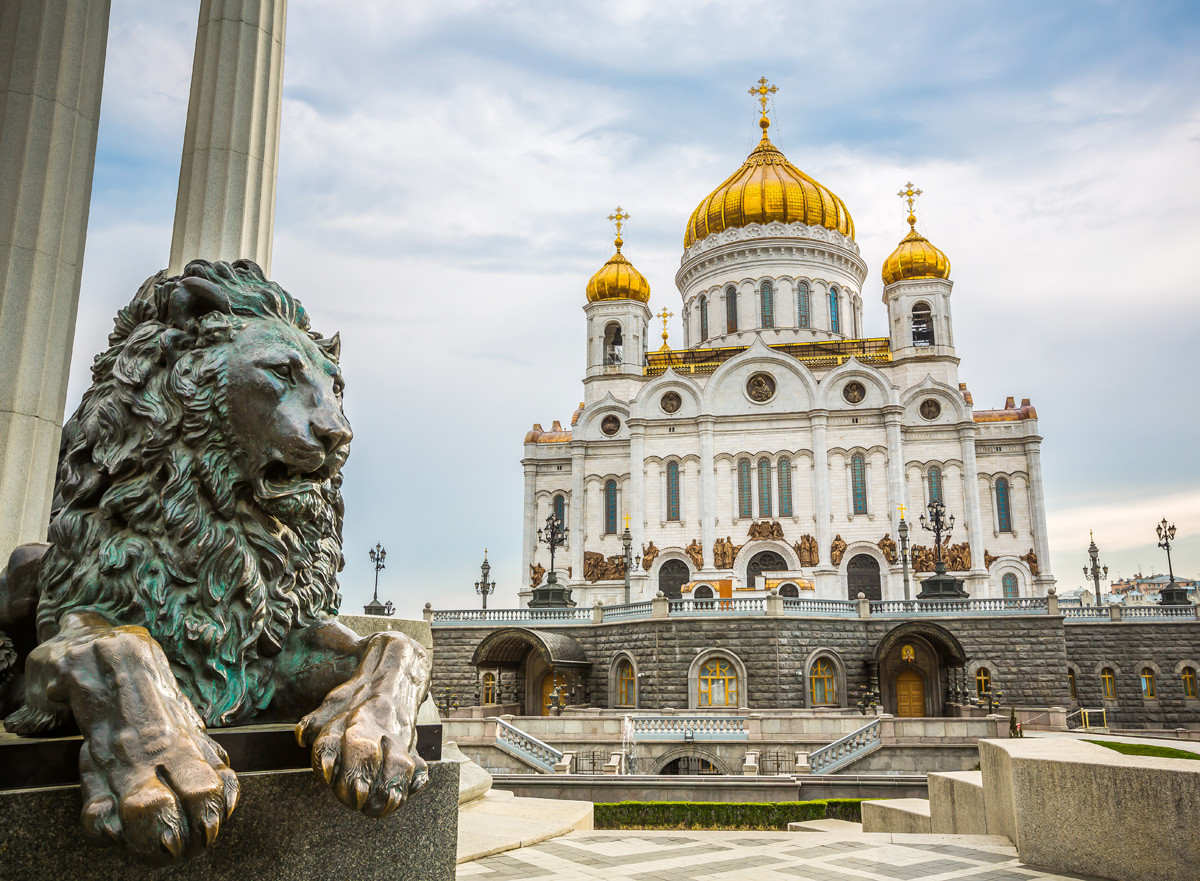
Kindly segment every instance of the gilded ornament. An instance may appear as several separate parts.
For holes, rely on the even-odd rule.
[[[621,252],[621,248],[624,243],[621,234],[621,224],[631,216],[619,207],[607,218],[615,222],[617,232],[614,242],[616,250],[614,254],[599,271],[594,274],[586,286],[587,302],[616,299],[630,299],[645,303],[650,300],[650,288],[647,280],[625,257]]]
[[[1026,562],[1032,575],[1036,576],[1040,574],[1038,559],[1037,553],[1031,547],[1027,554],[1020,557],[1020,559]]]
[[[545,574],[545,567],[536,563],[530,565],[530,588],[536,588],[541,584]]]
[[[832,565],[836,567],[839,566],[848,544],[842,538],[839,534],[837,534],[831,544],[830,558]]]
[[[897,195],[907,200],[910,231],[883,264],[882,273],[884,284],[889,285],[900,280],[933,278],[944,279],[949,278],[950,264],[949,258],[915,230],[916,220],[914,210],[915,197],[923,193],[909,182]]]
[[[694,539],[686,546],[685,551],[692,562],[695,569],[699,570],[703,569],[703,548],[698,539]]]
[[[889,564],[895,564],[898,559],[897,545],[890,537],[890,533],[888,533],[878,542],[878,546]]]
[[[986,549],[984,553],[985,568],[990,568],[994,562],[998,559],[998,556],[990,554]]]
[[[648,546],[643,545],[642,552],[642,565],[644,570],[649,571],[660,552],[660,549],[656,547],[652,540]]]
[[[805,568],[819,566],[819,546],[815,537],[809,534],[805,534],[801,538],[800,542],[794,544],[793,546],[797,553],[800,562],[800,566]]]
[[[748,540],[776,540],[780,541],[784,540],[784,535],[782,526],[777,522],[755,522],[750,525],[748,529]]]

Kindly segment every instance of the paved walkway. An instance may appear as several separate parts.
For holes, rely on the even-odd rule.
[[[528,878],[549,881],[584,881],[601,878],[611,881],[883,881],[1084,881],[1084,876],[1056,874],[1022,865],[1006,839],[986,836],[944,836],[924,835],[722,832],[589,831],[572,833],[552,840],[459,865],[458,881],[521,881]]]

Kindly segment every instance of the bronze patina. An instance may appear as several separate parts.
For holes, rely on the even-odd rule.
[[[313,333],[303,306],[250,262],[194,262],[179,277],[153,276],[117,316],[107,349],[94,360],[92,385],[64,429],[49,544],[18,548],[0,579],[0,626],[18,648],[26,639],[24,702],[4,722],[9,732],[42,736],[76,723],[84,737],[80,758],[84,831],[94,841],[119,841],[146,862],[160,864],[198,854],[211,844],[238,801],[239,785],[223,750],[204,730],[254,721],[297,720],[296,737],[311,753],[312,768],[346,806],[370,816],[386,816],[426,782],[429,772],[415,749],[417,709],[429,691],[430,656],[417,642],[392,631],[361,638],[334,620],[340,601],[336,576],[343,566],[341,475],[352,434],[343,411],[338,339]]]

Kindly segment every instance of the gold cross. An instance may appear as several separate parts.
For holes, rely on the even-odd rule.
[[[624,525],[626,530],[628,530],[631,517],[627,512],[624,516]]]
[[[620,238],[622,226],[624,221],[630,218],[630,214],[623,212],[622,206],[617,206],[613,213],[606,218],[615,223],[617,237]]]
[[[663,338],[663,349],[669,348],[667,344],[668,336],[667,324],[669,318],[674,316],[674,313],[670,312],[664,307],[661,313],[657,314],[656,317],[661,318],[663,325],[662,340]]]
[[[761,77],[757,87],[752,87],[748,93],[752,96],[756,96],[760,102],[763,118],[766,119],[766,109],[769,98],[768,96],[778,91],[778,87],[774,85],[769,85],[768,81],[765,77]]]
[[[915,227],[914,203],[917,196],[921,195],[923,191],[919,189],[915,189],[911,181],[905,184],[903,189],[896,194],[907,201],[909,215],[907,219],[911,226]]]
[[[906,506],[902,504],[897,507],[903,520],[906,512]]]

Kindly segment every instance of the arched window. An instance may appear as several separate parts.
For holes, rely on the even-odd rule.
[[[623,338],[621,325],[616,322],[610,322],[605,329],[605,364],[612,365],[620,365],[623,361]]]
[[[761,328],[774,328],[773,293],[773,285],[768,281],[764,281],[761,286],[760,292],[761,318]]]
[[[1153,669],[1149,667],[1145,667],[1141,669],[1140,677],[1143,699],[1151,699],[1156,698],[1155,677]]]
[[[855,453],[851,459],[851,477],[853,500],[853,513],[858,514],[867,514],[867,499],[865,465],[865,457],[860,453]]]
[[[778,468],[779,516],[793,516],[792,498],[791,465],[790,459],[786,457],[779,460]]]
[[[818,658],[813,664],[809,671],[810,695],[810,706],[837,706],[835,669],[831,661],[827,658]]]
[[[666,516],[667,521],[678,521],[680,517],[680,486],[679,465],[677,461],[672,461],[667,464],[666,473],[666,493],[667,497]]]
[[[1183,685],[1184,695],[1186,699],[1197,699],[1197,677],[1195,668],[1188,666],[1183,668],[1181,676]]]
[[[565,496],[560,493],[553,497],[552,509],[554,514],[563,525],[566,525],[566,511]]]
[[[810,327],[811,321],[810,288],[806,282],[800,282],[797,287],[797,305],[798,327],[805,328]]]
[[[709,335],[708,322],[708,301],[706,296],[701,296],[699,302],[700,342],[707,341]]]
[[[714,593],[712,588],[707,585],[698,585],[693,591],[692,595],[694,600],[714,600]]]
[[[743,459],[738,462],[738,496],[739,518],[749,518],[753,517],[751,487],[751,468],[749,460]]]
[[[1104,667],[1101,672],[1102,692],[1103,698],[1107,700],[1116,700],[1115,675],[1113,669],[1109,667]]]
[[[1012,532],[1012,525],[1009,481],[1005,478],[998,478],[995,487],[997,511],[998,527],[1000,532]]]
[[[632,663],[627,658],[620,661],[617,668],[617,698],[618,706],[627,707],[632,707],[636,705],[636,680]]]
[[[778,589],[779,595],[784,598],[795,599],[799,599],[799,589],[797,585],[793,583],[782,584]]]
[[[836,287],[831,287],[829,293],[829,303],[830,325],[832,332],[837,333],[841,333],[841,327],[839,301],[839,293]]]
[[[932,466],[928,472],[928,494],[930,502],[940,501],[944,501],[942,493],[942,485],[943,485],[941,468],[937,466]]]
[[[1068,677],[1069,695],[1073,700],[1077,699],[1077,690],[1075,673],[1073,669],[1068,669]]]
[[[605,534],[617,534],[617,481],[609,479],[604,486],[604,522]]]
[[[686,563],[677,559],[669,559],[662,563],[659,569],[659,589],[668,599],[680,599],[682,594],[681,587],[690,580],[690,570]]]
[[[731,286],[726,289],[725,295],[727,324],[727,333],[732,333],[737,332],[738,328],[737,303],[737,292],[735,287]]]
[[[732,664],[726,659],[718,656],[709,659],[700,667],[698,687],[699,707],[738,707],[738,676]]]
[[[759,514],[759,518],[768,518],[772,517],[770,461],[764,457],[758,463]]]
[[[1003,595],[1005,599],[1013,599],[1019,597],[1018,581],[1016,575],[1012,573],[1005,573],[1002,579]]]
[[[975,677],[977,692],[977,697],[982,700],[986,695],[990,694],[990,670],[985,667],[978,667]]]
[[[929,305],[923,302],[915,305],[912,314],[912,334],[914,346],[923,347],[935,345],[932,317]]]
[[[496,696],[496,675],[492,672],[486,672],[483,677],[482,684],[481,704],[486,705],[497,703]]]

